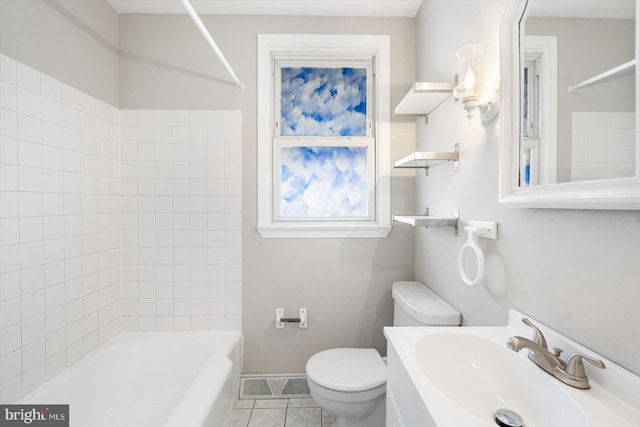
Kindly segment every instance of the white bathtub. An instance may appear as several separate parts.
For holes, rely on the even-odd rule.
[[[70,426],[75,427],[172,427],[229,426],[238,395],[242,355],[242,334],[235,332],[194,332],[122,333],[62,373],[23,398],[19,403],[70,404]]]

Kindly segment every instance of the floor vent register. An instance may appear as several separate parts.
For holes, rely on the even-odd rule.
[[[240,393],[240,399],[255,399],[294,398],[310,398],[310,390],[305,376],[283,376],[249,376],[241,378]]]

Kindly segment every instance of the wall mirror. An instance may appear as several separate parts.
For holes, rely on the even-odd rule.
[[[637,0],[512,0],[507,5],[501,26],[501,108],[500,203],[507,206],[520,207],[604,209],[640,209],[640,151],[637,110],[640,75],[635,66],[638,55],[638,31],[635,24],[639,11]]]

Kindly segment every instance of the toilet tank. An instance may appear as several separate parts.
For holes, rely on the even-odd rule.
[[[392,296],[394,300],[394,326],[458,326],[461,322],[461,317],[460,313],[421,282],[394,282],[392,289]]]

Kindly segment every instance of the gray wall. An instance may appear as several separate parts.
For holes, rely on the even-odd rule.
[[[118,107],[118,62],[118,15],[105,1],[65,0],[31,0],[27,1],[1,0],[0,5],[0,52],[5,54],[35,69],[114,106]]]
[[[557,182],[570,182],[572,153],[571,146],[571,112],[622,112],[635,111],[635,75],[632,69],[606,79],[596,84],[572,93],[567,90],[570,83],[577,83],[633,59],[635,52],[635,21],[626,19],[533,18],[526,20],[526,34],[556,36],[558,45],[558,118],[557,139],[558,143]]]
[[[516,308],[569,336],[636,373],[640,374],[640,341],[637,337],[640,312],[640,212],[571,210],[518,209],[501,207],[498,203],[499,145],[499,119],[483,125],[476,116],[469,127],[461,105],[450,100],[431,116],[428,126],[417,124],[417,146],[421,149],[449,149],[454,142],[460,142],[461,168],[456,172],[446,165],[433,169],[429,177],[416,176],[416,209],[429,205],[433,214],[447,214],[459,207],[463,224],[470,220],[491,220],[499,222],[499,240],[481,241],[487,263],[484,283],[472,288],[465,285],[458,273],[456,257],[467,236],[455,237],[450,228],[417,230],[415,240],[416,279],[424,281],[463,313],[463,324],[470,326],[507,324],[508,308]],[[499,70],[499,26],[506,3],[502,1],[436,1],[426,0],[416,19],[416,79],[448,79],[456,70],[455,50],[467,44],[480,43],[485,46],[485,67]]]
[[[429,205],[433,214],[447,214],[460,207],[463,221],[476,218],[500,222],[500,240],[482,243],[487,255],[487,274],[484,284],[469,289],[457,273],[457,255],[465,236],[455,237],[449,228],[415,229],[415,259],[413,255],[414,230],[396,225],[388,239],[320,240],[263,240],[256,233],[256,138],[255,43],[257,33],[340,33],[391,34],[392,49],[392,106],[397,103],[413,80],[414,42],[416,47],[416,80],[450,80],[456,70],[455,49],[477,41],[486,45],[488,67],[498,73],[498,28],[505,2],[425,2],[415,22],[406,19],[279,18],[271,17],[204,17],[219,44],[248,87],[242,94],[217,80],[228,78],[186,16],[121,15],[119,35],[112,31],[118,17],[103,2],[0,1],[0,51],[114,105],[118,105],[118,74],[120,78],[120,105],[124,108],[180,108],[241,109],[243,117],[243,247],[243,321],[246,340],[245,372],[302,372],[306,359],[316,351],[335,346],[374,346],[384,352],[383,325],[392,324],[391,281],[412,278],[415,263],[415,278],[426,282],[462,312],[465,325],[504,325],[509,307],[515,307],[640,374],[640,345],[636,333],[640,315],[640,212],[506,209],[497,205],[499,120],[482,126],[476,118],[470,127],[460,105],[450,100],[432,116],[428,127],[416,120],[418,150],[449,150],[455,141],[461,144],[461,170],[456,172],[446,165],[432,169],[429,177],[416,173],[416,204],[412,207],[414,179],[402,171],[392,172],[392,209],[394,213],[418,212]],[[392,159],[399,158],[414,150],[414,122],[392,119]],[[309,329],[274,330],[272,310],[281,305],[291,314],[301,305],[309,308]],[[119,60],[111,48],[119,42],[123,50],[119,73],[112,70]]]
[[[413,231],[408,227],[396,226],[387,239],[340,239],[298,240],[262,239],[257,232],[256,161],[256,118],[257,112],[256,97],[256,40],[259,33],[387,34],[391,36],[391,100],[393,106],[400,100],[413,81],[414,55],[414,21],[410,19],[220,16],[203,16],[203,20],[247,89],[241,93],[227,83],[230,79],[187,15],[121,15],[120,19],[121,67],[120,103],[122,108],[142,108],[237,109],[242,111],[243,165],[243,328],[245,339],[245,373],[302,372],[307,359],[315,352],[337,346],[375,347],[384,354],[386,345],[381,328],[392,323],[391,285],[393,281],[413,278]],[[392,179],[392,213],[408,213],[412,210],[413,184],[411,173],[394,171]],[[414,121],[393,118],[392,129],[392,158],[397,159],[414,150]],[[308,307],[309,328],[303,331],[291,324],[284,330],[274,328],[275,307],[284,307],[288,316],[296,315],[298,307]]]

